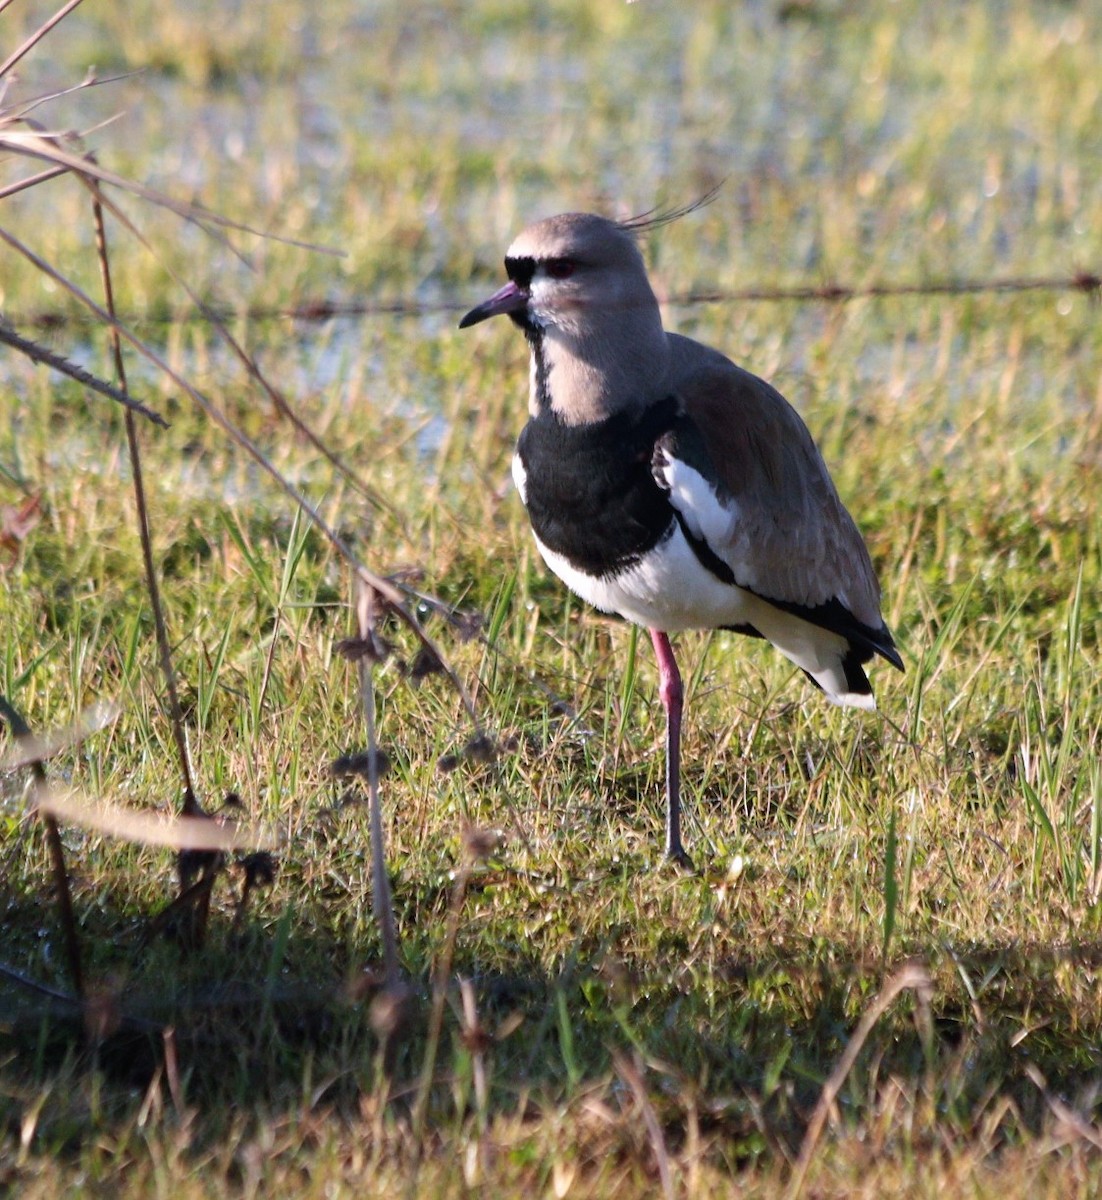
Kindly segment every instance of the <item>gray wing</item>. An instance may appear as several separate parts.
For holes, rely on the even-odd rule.
[[[879,588],[864,541],[840,499],[815,444],[801,418],[775,388],[716,354],[689,342],[702,352],[704,361],[684,372],[676,390],[690,420],[666,436],[660,448],[670,500],[690,530],[730,569],[737,584],[783,606],[813,609],[836,602],[862,625],[876,632],[884,627],[879,608]]]

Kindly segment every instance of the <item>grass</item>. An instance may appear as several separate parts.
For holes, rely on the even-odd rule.
[[[931,985],[899,995],[867,1032],[807,1159],[803,1195],[1091,1196],[1102,1186],[1099,901],[1102,894],[1100,350],[1097,304],[1077,291],[858,299],[848,303],[670,304],[667,320],[773,379],[805,415],[869,543],[909,671],[875,673],[882,718],[828,709],[769,648],[725,634],[679,638],[689,696],[686,742],[687,839],[704,870],[689,878],[660,867],[662,720],[649,648],[571,599],[540,565],[507,472],[523,413],[523,344],[507,327],[458,334],[451,312],[493,288],[507,240],[527,218],[573,206],[638,211],[727,182],[713,206],[656,234],[646,252],[665,294],[777,285],[1056,275],[1102,268],[1102,123],[1097,66],[1102,27],[1092,14],[1021,0],[957,7],[935,22],[921,5],[587,5],[325,6],[281,3],[215,27],[194,6],[82,7],[21,67],[26,95],[80,79],[88,65],[146,73],[57,102],[40,115],[55,127],[86,127],[123,109],[121,120],[91,135],[102,162],[249,224],[345,250],[343,260],[241,237],[253,268],[171,216],[127,203],[171,266],[231,312],[234,329],[316,432],[389,501],[376,510],[255,391],[156,262],[120,233],[111,245],[120,310],[248,431],[377,571],[403,571],[426,593],[483,618],[487,638],[464,639],[432,608],[423,614],[500,748],[491,762],[463,751],[474,729],[444,677],[407,678],[418,645],[393,623],[394,655],[375,671],[389,869],[406,995],[383,989],[364,795],[328,764],[365,744],[356,672],[336,647],[353,632],[348,569],[261,472],[173,386],[133,363],[131,386],[172,422],[141,431],[157,556],[192,753],[207,802],[237,791],[249,818],[282,831],[277,875],[236,919],[241,868],[217,881],[207,942],[190,953],[148,929],[176,890],[172,854],[62,827],[91,996],[85,1012],[0,976],[0,1186],[24,1196],[423,1194],[783,1195],[827,1084],[877,997],[908,962],[923,963]],[[41,494],[44,516],[2,568],[0,690],[38,731],[67,726],[92,701],[118,698],[118,722],[49,763],[50,776],[136,807],[176,808],[180,788],[145,594],[120,413],[52,374],[8,356],[0,430],[2,503]],[[26,812],[23,776],[0,780],[2,965],[58,992],[70,991],[45,842]],[[95,292],[97,270],[85,195],[69,180],[3,201],[2,222]],[[3,311],[21,330],[68,306],[23,261],[4,253]],[[363,299],[424,301],[428,311],[306,323],[254,311]],[[77,322],[45,331],[54,347],[107,374],[98,333]],[[499,834],[471,856],[470,828]]]

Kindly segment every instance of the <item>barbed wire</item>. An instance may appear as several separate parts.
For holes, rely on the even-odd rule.
[[[1042,291],[1079,291],[1098,299],[1102,298],[1102,275],[1092,272],[1080,271],[1065,277],[1010,277],[1001,279],[932,281],[923,283],[888,283],[850,286],[828,284],[781,288],[753,288],[711,293],[694,292],[679,300],[669,302],[689,304],[733,302],[796,301],[842,302],[862,298],[878,298],[899,296],[1000,294]]]
[[[673,294],[661,298],[667,306],[678,307],[744,303],[845,303],[860,299],[933,296],[972,296],[986,294],[1017,294],[1035,292],[1078,292],[1102,302],[1102,274],[1083,270],[1064,276],[1020,276],[999,278],[849,285],[829,283],[777,287],[755,286],[736,289]],[[372,316],[417,317],[463,312],[470,307],[470,299],[345,301],[317,298],[286,306],[257,305],[239,309],[211,304],[205,312],[194,310],[172,314],[162,312],[130,315],[129,324],[156,325],[186,325],[245,319],[255,321],[288,320],[306,323],[322,323],[329,320]],[[51,310],[41,310],[23,317],[7,315],[18,326],[47,330],[96,323],[80,315]]]
[[[136,400],[128,393],[99,378],[84,368],[34,341],[20,336],[4,319],[0,317],[0,344],[9,345],[33,361],[47,366],[74,379],[91,390],[114,400],[130,410],[143,416],[162,428],[167,428],[168,424],[162,416]]]

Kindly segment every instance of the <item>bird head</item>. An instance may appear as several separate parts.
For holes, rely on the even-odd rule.
[[[504,259],[509,282],[490,298],[467,313],[459,323],[462,329],[499,314],[508,314],[519,326],[541,330],[557,329],[576,331],[634,309],[657,315],[657,305],[632,228],[593,214],[567,213],[541,221],[525,229],[511,244]]]
[[[631,222],[619,223],[594,214],[568,213],[542,220],[524,230],[509,247],[505,259],[508,283],[461,319],[460,329],[504,313],[525,331],[542,368],[533,374],[533,412],[548,402],[568,423],[593,419],[625,407],[649,402],[665,371],[669,352],[659,310],[636,240],[637,226]],[[547,388],[548,396],[536,395],[537,376]]]

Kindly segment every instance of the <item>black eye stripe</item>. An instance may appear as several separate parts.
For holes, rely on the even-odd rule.
[[[543,266],[546,273],[553,278],[563,279],[572,275],[578,264],[576,259],[565,256],[557,256],[544,259],[537,259],[532,256],[507,256],[504,261],[508,277],[519,287],[529,291],[536,270]]]
[[[519,287],[525,290],[529,289],[537,265],[535,259],[529,256],[520,257],[506,257],[504,261],[508,277]]]

